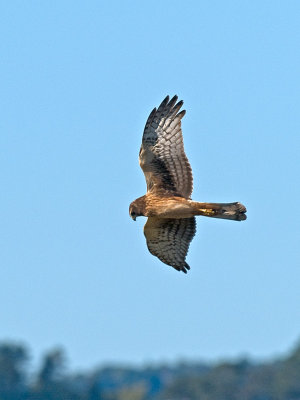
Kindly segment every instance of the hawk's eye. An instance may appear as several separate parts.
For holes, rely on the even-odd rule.
[[[133,210],[131,213],[132,216],[135,216],[136,214]]]

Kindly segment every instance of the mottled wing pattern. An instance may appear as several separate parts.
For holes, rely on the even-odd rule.
[[[181,119],[185,114],[185,110],[178,112],[183,105],[183,101],[177,102],[178,97],[174,96],[169,102],[169,95],[163,101],[158,108],[153,110],[147,120],[143,135],[139,158],[140,164],[145,176],[147,185],[147,190],[156,193],[160,193],[164,191],[172,192],[172,194],[188,198],[190,197],[193,189],[193,180],[191,167],[184,151],[183,140],[181,126]]]
[[[144,234],[146,238],[148,249],[150,253],[159,258],[164,263],[173,267],[177,270],[186,273],[190,268],[188,264],[184,261],[188,252],[189,246],[196,232],[196,221],[195,217],[179,219],[169,219],[154,217],[149,217],[144,227]]]

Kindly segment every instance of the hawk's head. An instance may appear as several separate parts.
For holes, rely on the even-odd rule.
[[[136,219],[136,217],[144,215],[141,209],[138,204],[137,205],[136,201],[135,201],[131,203],[129,209],[129,214],[131,218],[135,221]]]

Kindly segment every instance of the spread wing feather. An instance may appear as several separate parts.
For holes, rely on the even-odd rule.
[[[178,112],[183,105],[183,101],[177,102],[178,97],[174,96],[169,102],[169,96],[167,96],[156,110],[156,107],[150,114],[146,123],[143,135],[139,158],[140,164],[145,176],[148,192],[159,193],[166,191],[170,192],[174,195],[181,196],[186,198],[190,198],[193,188],[193,180],[191,167],[184,151],[183,140],[181,126],[181,120],[185,114],[185,110]]]
[[[188,252],[189,246],[196,232],[196,221],[195,217],[179,219],[169,219],[154,217],[149,217],[144,227],[144,234],[146,238],[148,249],[150,253],[159,258],[164,263],[173,267],[177,270],[186,273],[190,268],[188,264],[184,261]]]

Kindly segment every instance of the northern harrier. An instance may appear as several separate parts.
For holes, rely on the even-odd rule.
[[[196,232],[195,215],[241,221],[246,219],[246,207],[239,202],[231,203],[203,203],[192,201],[190,197],[193,189],[193,181],[192,170],[184,150],[181,126],[181,120],[185,114],[185,110],[178,112],[183,105],[183,101],[176,102],[179,97],[175,96],[169,101],[168,95],[160,105],[151,112],[145,125],[139,157],[139,163],[144,173],[147,185],[147,194],[130,203],[129,212],[131,217],[134,221],[139,216],[149,217],[144,227],[144,231],[149,251],[163,262],[179,271],[187,272],[190,267],[185,261],[190,243]]]

